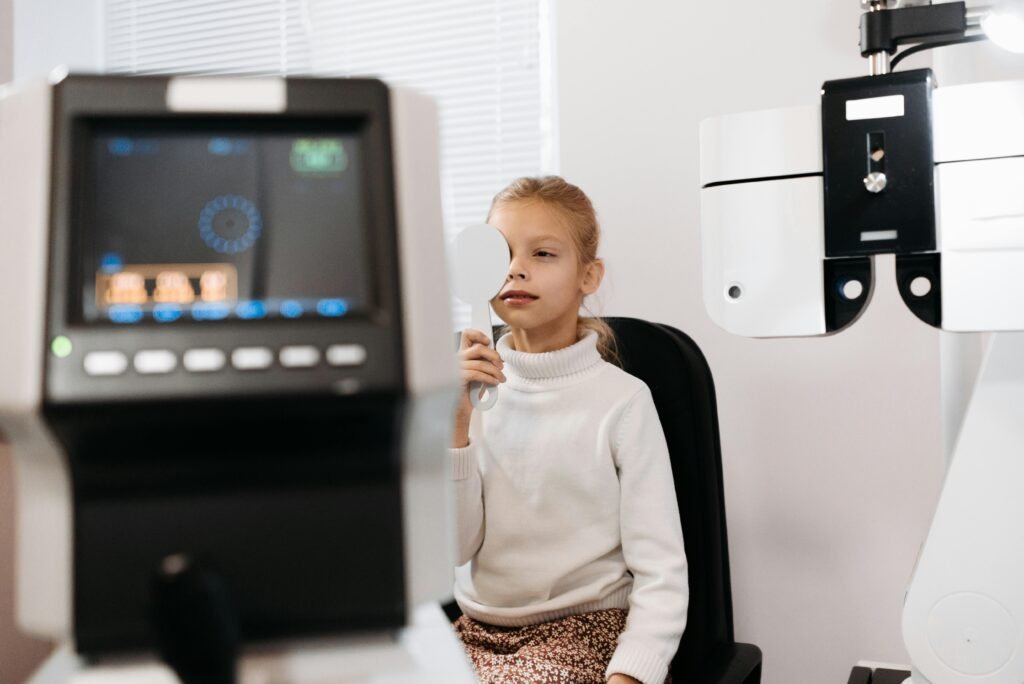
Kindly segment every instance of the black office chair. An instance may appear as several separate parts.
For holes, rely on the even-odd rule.
[[[690,597],[687,626],[671,668],[675,682],[719,684],[759,684],[762,658],[758,646],[735,643],[717,406],[713,378],[704,356],[691,338],[673,327],[630,318],[607,318],[617,338],[623,369],[644,381],[650,389],[667,439],[682,523],[689,571]]]
[[[709,366],[694,341],[676,328],[631,318],[605,318],[616,334],[623,369],[644,381],[651,390],[668,444],[688,559],[690,598],[686,630],[671,666],[672,679],[679,684],[760,684],[762,653],[756,645],[736,643],[734,637],[731,591],[720,444],[715,389]],[[451,602],[444,607],[452,621],[459,616],[458,606]]]

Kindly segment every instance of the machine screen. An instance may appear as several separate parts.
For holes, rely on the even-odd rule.
[[[372,299],[364,173],[364,150],[358,122],[347,127],[316,122],[265,125],[203,126],[156,122],[120,123],[91,124],[86,140],[77,246],[82,320],[87,323],[132,324],[170,324],[187,321],[335,318],[369,308]]]

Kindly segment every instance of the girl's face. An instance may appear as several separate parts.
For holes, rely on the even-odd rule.
[[[510,246],[511,261],[505,284],[491,303],[498,314],[510,327],[529,330],[550,328],[554,332],[570,325],[574,336],[578,311],[584,296],[595,292],[603,274],[603,266],[600,261],[580,267],[578,254],[568,229],[563,224],[557,211],[540,201],[502,203],[493,209],[488,222],[497,227]]]

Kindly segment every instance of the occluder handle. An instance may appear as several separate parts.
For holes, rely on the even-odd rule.
[[[494,406],[498,397],[498,386],[474,381],[470,386],[470,399],[474,408],[483,411],[488,410]],[[495,347],[490,316],[490,308],[489,301],[471,305],[471,326],[481,331],[489,338],[491,348]]]

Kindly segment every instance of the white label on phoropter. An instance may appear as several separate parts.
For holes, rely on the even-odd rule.
[[[881,97],[852,100],[846,100],[846,117],[847,121],[874,119],[901,117],[905,114],[903,94]]]
[[[895,230],[885,230],[883,231],[869,231],[861,232],[860,237],[862,242],[880,241],[897,239],[899,233]]]

